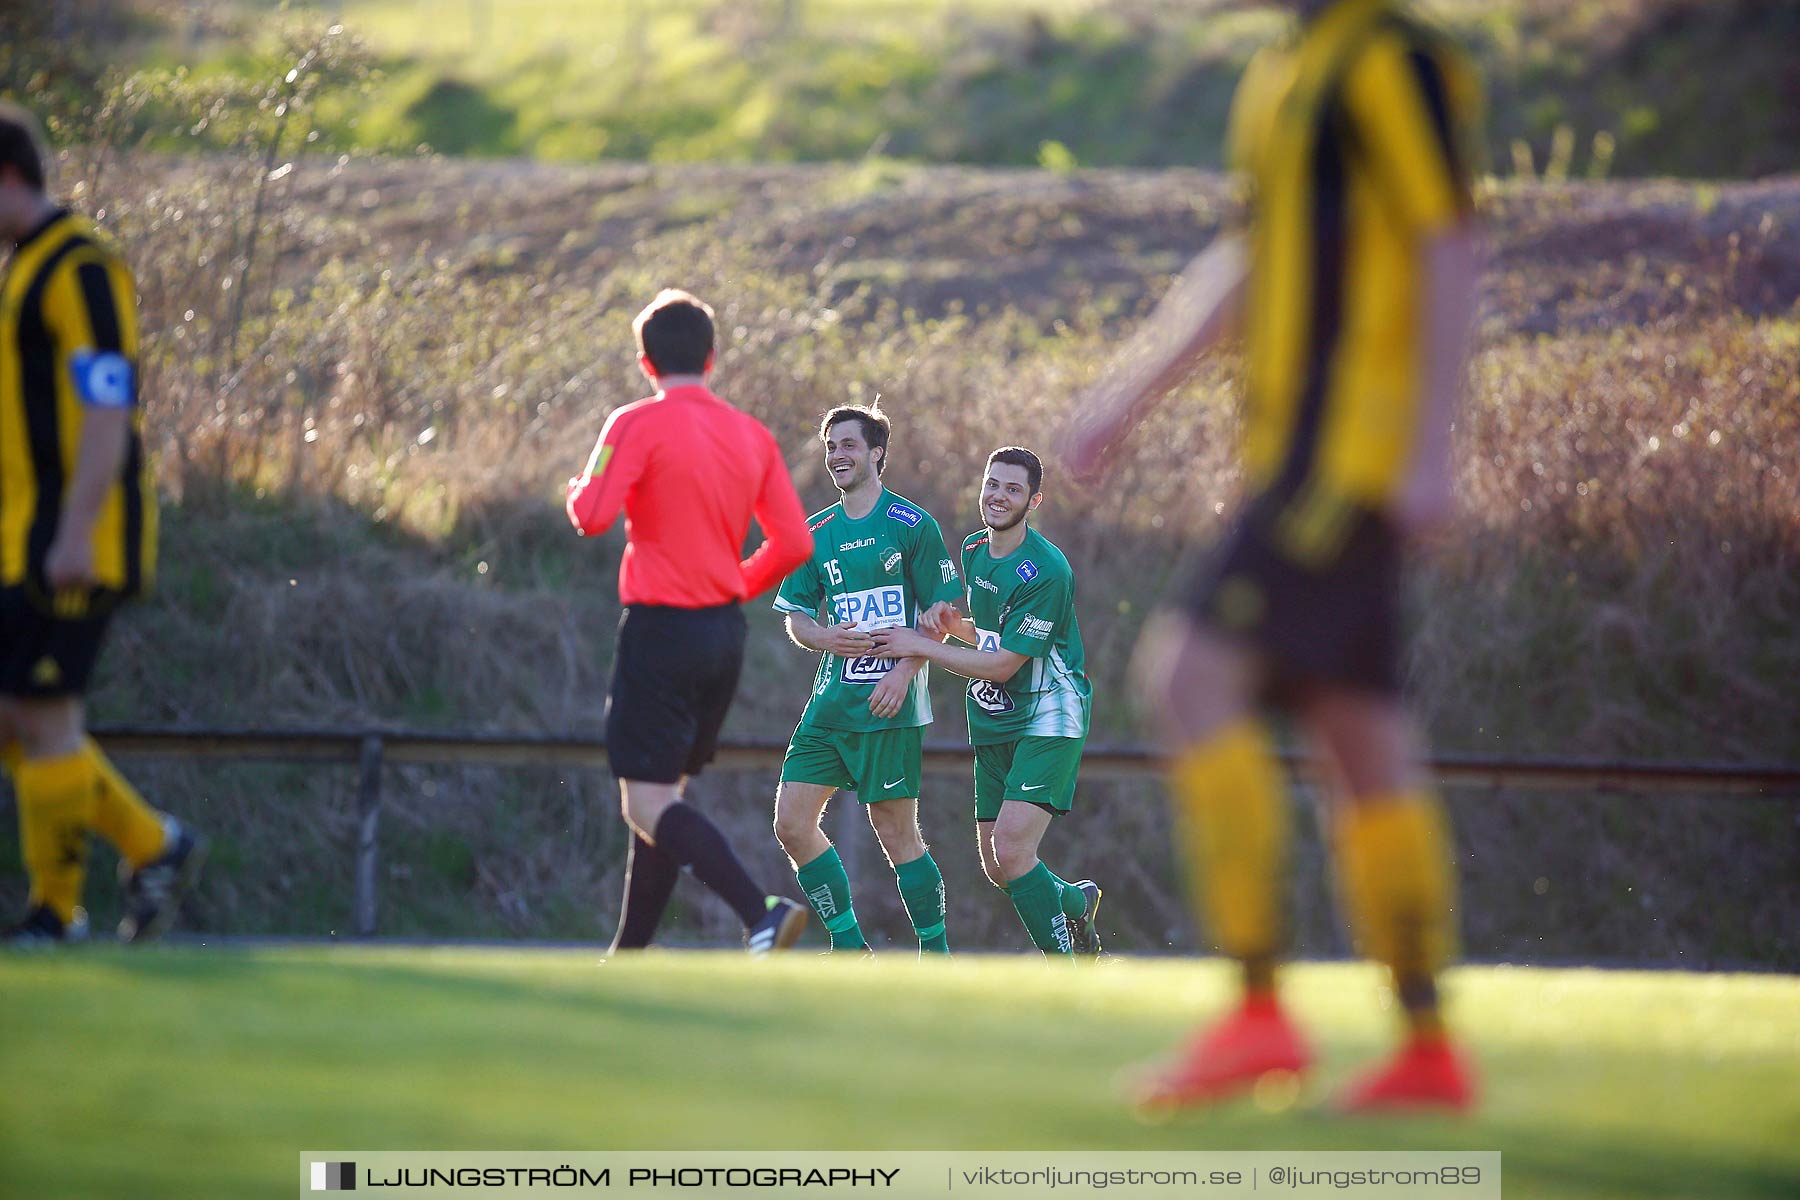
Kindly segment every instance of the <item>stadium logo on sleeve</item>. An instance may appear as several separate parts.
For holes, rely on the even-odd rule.
[[[1038,569],[1032,561],[1028,559],[1020,563],[1016,569],[1020,578],[1028,583],[1038,576]]]
[[[354,1162],[315,1162],[310,1164],[310,1191],[327,1191],[356,1190],[356,1167]]]
[[[917,509],[905,503],[896,501],[890,505],[886,514],[910,527],[916,527],[923,518],[923,513]]]
[[[92,407],[107,408],[130,408],[134,402],[133,368],[129,359],[116,352],[99,352],[85,351],[71,356],[70,364],[75,388],[82,402]]]

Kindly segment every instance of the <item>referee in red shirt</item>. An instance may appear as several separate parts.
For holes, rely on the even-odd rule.
[[[766,427],[712,393],[705,384],[714,361],[713,310],[690,294],[672,289],[660,293],[633,321],[641,366],[657,393],[611,413],[584,473],[568,483],[566,512],[581,535],[600,535],[624,512],[628,537],[620,569],[621,619],[605,717],[609,762],[621,788],[623,816],[634,833],[615,951],[648,946],[683,866],[730,905],[744,924],[751,953],[788,947],[806,924],[806,907],[766,893],[751,878],[721,832],[706,816],[683,802],[685,782],[711,760],[739,678],[747,628],[739,604],[771,588],[812,555],[812,536],[778,445]],[[747,560],[738,560],[754,514],[767,539]]]

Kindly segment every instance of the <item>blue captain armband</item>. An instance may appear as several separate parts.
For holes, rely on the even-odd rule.
[[[103,409],[132,409],[136,403],[135,372],[132,362],[124,355],[115,351],[82,351],[71,356],[70,367],[77,396],[84,406]]]

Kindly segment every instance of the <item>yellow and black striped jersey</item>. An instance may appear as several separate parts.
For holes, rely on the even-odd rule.
[[[1423,335],[1419,292],[1423,242],[1472,216],[1472,164],[1480,104],[1480,87],[1466,56],[1409,14],[1401,0],[1337,0],[1306,21],[1290,39],[1267,48],[1251,60],[1234,99],[1229,135],[1232,164],[1248,187],[1251,256],[1245,307],[1247,385],[1243,457],[1251,490],[1281,498],[1296,552],[1311,541],[1322,553],[1349,507],[1385,508],[1409,470],[1422,399]]]
[[[131,410],[127,457],[99,512],[92,537],[97,587],[123,595],[136,595],[151,583],[155,559],[157,514],[153,486],[144,462],[137,398],[138,335],[134,283],[127,265],[86,219],[59,211],[20,241],[0,281],[0,587],[43,586],[43,568],[73,477],[86,414],[97,407]]]

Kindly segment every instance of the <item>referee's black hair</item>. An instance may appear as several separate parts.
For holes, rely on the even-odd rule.
[[[703,374],[714,351],[714,312],[709,306],[685,290],[669,288],[659,293],[635,318],[633,328],[640,356],[647,359],[656,376]]]
[[[1020,466],[1026,470],[1030,495],[1037,495],[1041,490],[1043,468],[1038,456],[1029,450],[1018,446],[1007,446],[995,450],[989,457],[986,464],[990,467],[997,462]]]
[[[0,168],[11,167],[16,170],[25,184],[39,192],[46,191],[48,152],[39,124],[29,111],[12,103],[0,101]]]
[[[891,429],[889,418],[876,406],[845,405],[834,408],[824,415],[819,426],[819,435],[821,442],[827,441],[832,427],[843,422],[853,420],[858,421],[865,442],[871,449],[878,448],[883,452],[876,464],[877,476],[884,472],[887,461]]]

